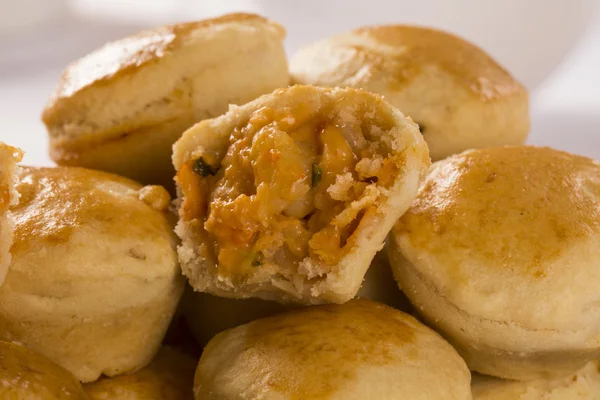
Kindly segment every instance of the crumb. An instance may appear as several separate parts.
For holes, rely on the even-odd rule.
[[[347,201],[351,200],[348,192],[352,188],[354,181],[351,173],[349,172],[343,174],[337,175],[335,183],[328,187],[327,191],[332,199],[338,201]]]
[[[139,199],[155,209],[159,211],[166,211],[170,204],[171,200],[170,196],[166,189],[161,186],[152,185],[143,187],[139,192]]]
[[[372,158],[364,158],[358,162],[356,166],[356,170],[359,175],[359,179],[364,180],[364,179],[377,176],[377,174],[382,167],[383,163],[383,157],[377,155]]]
[[[342,212],[335,216],[331,223],[333,225],[341,227],[348,225],[356,218],[360,211],[367,208],[375,203],[379,196],[379,190],[373,185],[371,185],[366,187],[364,192],[360,199],[358,199],[349,204]]]

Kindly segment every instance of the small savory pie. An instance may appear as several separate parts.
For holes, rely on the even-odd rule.
[[[19,204],[10,208],[15,221],[11,264],[4,283],[0,288],[0,340],[18,342],[49,358],[72,373],[81,382],[93,382],[102,375],[113,376],[137,370],[147,365],[158,350],[184,290],[185,280],[179,267],[176,250],[178,240],[173,231],[172,216],[169,210],[170,197],[164,188],[157,186],[144,186],[125,178],[103,172],[73,167],[41,168],[23,167],[16,188],[20,195]]]
[[[4,400],[84,400],[88,399],[79,381],[70,373],[47,358],[25,347],[16,344],[0,341],[0,398]]]
[[[14,189],[17,179],[19,169],[17,164],[21,159],[23,154],[20,150],[0,142],[0,286],[4,282],[10,262],[10,250],[13,240],[13,223],[11,219],[9,208],[17,204],[19,197],[18,192]]]
[[[408,399],[413,400],[471,400],[471,375],[465,363],[452,346],[436,333],[407,314],[370,300],[356,299],[340,305],[332,304],[307,307],[255,321],[221,333],[208,343],[199,361],[194,380],[195,400],[237,400],[241,399],[288,400],[361,400],[365,399],[388,400]]]
[[[498,148],[470,150],[435,163],[411,206],[394,227],[387,242],[389,259],[395,276],[401,288],[424,319],[454,345],[472,371],[496,377],[523,381],[560,378],[575,372],[591,361],[600,359],[600,267],[600,162],[552,149],[527,146],[508,146]]]
[[[49,134],[50,156],[57,164],[90,168],[118,174],[146,184],[160,184],[170,189],[173,184],[174,171],[171,164],[172,145],[184,131],[200,120],[216,117],[227,111],[229,104],[243,104],[275,89],[289,84],[289,76],[283,42],[285,31],[279,24],[255,14],[234,13],[215,18],[158,27],[108,43],[68,66],[41,116]]]
[[[201,122],[188,130],[174,146],[174,160],[180,197],[178,234],[183,241],[178,253],[182,268],[195,290],[227,297],[255,297],[283,302],[309,303],[344,302],[356,296],[368,266],[394,223],[407,209],[430,165],[428,149],[415,123],[377,95],[354,89],[328,89],[309,86],[295,86],[265,95],[218,118]]]

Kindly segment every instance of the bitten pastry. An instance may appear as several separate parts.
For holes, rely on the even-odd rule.
[[[103,378],[93,383],[86,384],[84,388],[90,400],[107,400],[111,399],[120,400],[193,400],[193,383],[196,361],[180,351],[167,347],[161,349],[153,361],[146,367],[134,373],[111,378]]]
[[[144,187],[130,180],[106,173],[72,167],[53,168],[23,168],[17,189],[21,196],[19,205],[11,209],[15,218],[15,235],[12,250],[13,260],[4,285],[0,289],[0,339],[19,342],[53,360],[84,382],[96,380],[101,374],[112,376],[138,369],[146,365],[156,353],[183,291],[184,283],[177,260],[176,240],[167,210],[170,198],[165,189],[155,186]]]
[[[522,380],[565,376],[581,368],[589,361],[600,358],[600,268],[600,162],[547,148],[519,146],[469,151],[434,164],[415,201],[394,228],[388,242],[390,262],[401,288],[425,319],[448,339],[464,357],[471,370],[503,378]]]
[[[18,171],[18,167],[17,163],[21,160],[23,154],[20,150],[0,142],[0,286],[3,284],[9,267],[11,256],[9,251],[13,241],[13,222],[8,208],[17,204],[19,196],[14,187],[16,183]]]
[[[462,400],[471,399],[470,374],[464,362],[450,345],[434,332],[407,314],[370,300],[353,300],[342,305],[327,305],[308,307],[256,321],[224,332],[216,336],[205,349],[196,371],[194,392],[197,400],[270,399],[284,400],[289,399],[357,400],[362,399]]]
[[[307,303],[344,302],[356,295],[369,265],[395,221],[408,207],[430,165],[427,147],[413,122],[376,95],[355,89],[328,89],[309,86],[295,86],[265,95],[218,118],[201,122],[188,130],[174,146],[174,159],[180,196],[178,233],[183,242],[178,252],[184,273],[195,290],[227,297],[243,298],[254,297],[283,302]]]
[[[286,32],[281,26],[258,15],[246,14],[230,14],[218,18],[157,28],[108,44],[67,67],[53,96],[47,104],[42,117],[50,136],[50,152],[52,159],[61,165],[82,166],[116,173],[145,183],[173,185],[174,172],[171,163],[172,145],[185,130],[200,120],[217,116],[225,112],[231,103],[242,104],[289,83],[287,64],[282,42]]]
[[[88,399],[81,385],[74,376],[45,357],[29,349],[18,345],[0,341],[0,398],[4,400],[84,400]]]
[[[562,378],[551,380],[517,381],[511,381],[477,375],[473,377],[472,390],[474,400],[596,400],[600,399],[600,363],[596,361],[590,363],[580,371]]]
[[[320,41],[298,51],[291,60],[290,69],[295,83],[325,86],[347,86],[359,88],[383,95],[389,102],[418,123],[434,161],[468,149],[521,144],[525,142],[530,126],[528,93],[525,88],[481,49],[453,35],[437,30],[419,27],[397,25],[366,27]]]

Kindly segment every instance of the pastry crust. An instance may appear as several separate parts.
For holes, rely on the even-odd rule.
[[[95,382],[83,386],[90,400],[105,400],[109,399],[130,400],[193,400],[193,382],[196,363],[191,357],[173,348],[163,347],[151,363],[146,367],[134,373],[111,378],[102,378]]]
[[[217,334],[224,331],[255,320],[280,313],[293,307],[288,305],[283,305],[276,302],[253,298],[247,299],[234,299],[215,296],[207,293],[196,292],[189,286],[183,296],[181,310],[196,341],[202,348]]]
[[[102,374],[112,376],[144,367],[156,353],[183,291],[184,283],[177,260],[176,249],[177,240],[173,232],[171,217],[165,208],[170,198],[163,187],[144,188],[131,180],[106,173],[73,167],[41,168],[23,168],[17,189],[21,195],[20,204],[12,209],[15,219],[15,231],[12,249],[13,260],[4,285],[0,289],[0,339],[19,342],[48,357],[71,372],[82,382],[94,381]]]
[[[194,292],[192,288],[188,287],[182,301],[181,310],[197,342],[203,347],[217,334],[228,329],[262,318],[294,309],[294,305],[283,305],[276,302],[259,299],[234,299],[214,296],[206,293]],[[357,297],[373,300],[393,307],[402,311],[409,312],[411,308],[410,304],[398,287],[393,276],[385,252],[378,252],[366,273]]]
[[[160,27],[109,43],[67,67],[54,94],[47,104],[42,116],[50,137],[50,152],[52,159],[61,165],[81,166],[113,172],[146,183],[157,183],[171,186],[174,174],[170,161],[172,145],[186,129],[200,120],[217,116],[226,111],[229,104],[241,104],[289,83],[287,64],[282,43],[285,32],[281,26],[260,16],[251,14],[230,14],[219,18]]]
[[[510,381],[478,375],[473,376],[472,389],[474,400],[596,400],[600,398],[600,366],[598,361],[593,361],[579,371],[562,378],[552,380],[516,381]]]
[[[596,259],[600,254],[600,165],[597,161],[546,148],[519,146],[469,151],[434,164],[415,201],[393,229],[388,251],[394,273],[401,287],[422,315],[454,344],[474,371],[509,379],[527,380],[567,375],[582,367],[589,361],[600,357],[600,294],[596,284],[600,279]]]
[[[471,399],[470,374],[464,362],[452,347],[437,334],[408,315],[381,304],[367,300],[353,300],[342,305],[324,305],[304,308],[256,321],[224,332],[216,336],[205,349],[196,371],[194,392],[197,400],[259,399],[342,399],[346,400],[363,399],[464,400]]]
[[[255,297],[287,303],[304,303],[345,302],[356,295],[369,265],[395,221],[410,204],[430,164],[427,147],[413,122],[376,95],[353,89],[327,89],[308,86],[296,86],[275,91],[241,107],[234,107],[224,116],[199,123],[186,132],[175,145],[173,158],[180,190],[180,221],[176,230],[182,241],[178,256],[184,273],[195,290],[233,298]],[[275,242],[278,247],[269,247],[281,234],[285,243]],[[294,254],[295,245],[303,251]],[[286,230],[295,229],[289,238]]]
[[[34,399],[53,400],[84,400],[88,399],[81,385],[73,375],[43,356],[31,350],[16,344],[0,341],[0,398],[8,400],[30,400]]]
[[[13,223],[11,214],[9,208],[16,205],[19,199],[19,195],[15,188],[19,168],[17,163],[21,161],[23,155],[22,151],[18,149],[0,142],[0,287],[4,282],[11,259],[10,250],[13,240]]]
[[[420,127],[434,161],[468,149],[520,144],[524,143],[530,128],[529,116],[528,93],[510,74],[479,48],[453,35],[437,30],[415,26],[392,25],[361,28],[314,43],[298,51],[291,60],[290,65],[293,83],[310,84],[330,87],[347,86],[359,88],[383,95],[390,103],[412,118]]]

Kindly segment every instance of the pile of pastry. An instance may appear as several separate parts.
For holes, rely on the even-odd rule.
[[[53,169],[17,166],[23,153],[4,144],[0,149],[1,196],[0,201],[0,399],[143,399],[147,400],[308,399],[519,400],[600,399],[600,169],[599,162],[556,150],[523,145],[529,130],[528,93],[513,77],[480,49],[456,37],[437,30],[399,25],[361,28],[306,46],[287,62],[283,47],[284,28],[258,15],[234,14],[209,20],[162,27],[110,43],[68,66],[42,117],[49,134]]]

